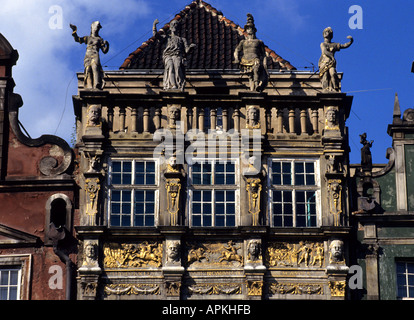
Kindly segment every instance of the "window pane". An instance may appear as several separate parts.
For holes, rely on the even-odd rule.
[[[129,215],[122,215],[121,218],[121,226],[130,226],[131,222],[130,220],[131,216]]]
[[[227,217],[226,226],[228,226],[229,227],[237,225],[235,223],[235,215],[227,215],[226,219]]]
[[[220,201],[221,202],[225,201],[225,191],[216,191],[216,201]]]
[[[396,265],[396,269],[397,273],[405,273],[405,263],[401,262],[397,262]]]
[[[142,215],[135,215],[134,220],[134,225],[137,226],[144,226],[144,216]]]
[[[212,184],[211,178],[211,174],[203,174],[203,179],[202,184],[204,184],[208,185]]]
[[[0,300],[8,300],[8,288],[6,287],[0,287]]]
[[[290,175],[291,171],[291,163],[283,162],[282,165],[282,172],[285,173],[289,173]]]
[[[197,227],[201,226],[201,216],[199,215],[193,215],[192,221],[192,225]]]
[[[145,183],[145,177],[143,173],[137,173],[135,176],[135,184],[136,184],[139,185],[137,184],[144,185]]]
[[[17,287],[10,287],[9,296],[9,300],[17,300]]]
[[[212,222],[211,215],[203,215],[203,226],[212,226]]]
[[[155,162],[153,161],[148,161],[147,163],[146,172],[149,173],[155,173]]]
[[[217,215],[216,218],[216,226],[221,227],[225,226],[225,216],[223,215]]]
[[[307,162],[305,166],[306,166],[306,173],[314,173],[314,168],[315,166],[313,162]]]
[[[121,172],[121,162],[117,161],[113,161],[115,162],[112,162],[112,171],[115,172]]]
[[[112,184],[121,184],[121,174],[119,173],[113,173],[112,176]]]
[[[218,184],[225,184],[225,175],[223,174],[217,174],[217,172],[215,176],[216,180],[215,183]]]
[[[20,273],[16,270],[11,270],[10,273],[10,285],[17,285],[18,283],[18,273]]]
[[[295,173],[304,173],[304,165],[305,164],[301,163],[296,162],[295,165]]]
[[[192,180],[193,184],[201,184],[201,174],[197,173],[193,173],[193,178]]]
[[[111,226],[120,226],[120,216],[118,215],[111,215],[110,222]]]
[[[407,297],[407,291],[405,286],[398,286],[398,297],[402,298],[403,297]]]
[[[4,271],[0,271],[0,285],[8,285],[8,282],[9,274],[8,270],[2,270]]]
[[[226,191],[226,200],[229,201],[235,201],[235,191]]]
[[[193,191],[193,201],[201,201],[201,191]]]
[[[305,178],[303,174],[297,175],[299,174],[295,174],[295,185],[305,185]]]
[[[290,185],[292,184],[291,179],[291,175],[289,174],[283,174],[283,185]]]
[[[281,173],[281,163],[279,162],[272,162],[272,169],[273,173]]]

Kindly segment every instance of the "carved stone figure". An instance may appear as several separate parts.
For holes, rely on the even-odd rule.
[[[175,226],[176,226],[178,222],[179,202],[180,200],[181,182],[179,178],[170,178],[172,179],[167,179],[166,183],[167,195],[167,210],[170,214],[171,219],[170,221],[170,225]]]
[[[101,125],[101,107],[98,105],[90,105],[88,108],[87,120],[88,126],[97,126]]]
[[[241,255],[237,254],[237,250],[240,249],[236,247],[234,242],[231,240],[230,240],[227,247],[224,247],[225,251],[224,249],[221,253],[221,257],[219,260],[219,262],[226,261],[228,262],[235,261],[242,263],[243,263],[243,258]]]
[[[161,35],[162,39],[167,39],[167,44],[163,54],[164,69],[163,86],[164,90],[175,89],[179,89],[183,92],[185,85],[185,61],[186,55],[197,45],[193,44],[188,45],[187,41],[184,37],[179,37],[176,33],[178,30],[179,24],[177,20],[173,20],[170,24],[170,35]],[[156,26],[159,22],[157,18],[153,24],[153,34],[155,37],[157,33]]]
[[[96,216],[98,212],[98,200],[100,187],[100,183],[99,178],[89,178],[85,180],[86,202],[86,212],[85,212],[88,218],[86,224],[91,226],[96,225]]]
[[[252,226],[257,226],[259,225],[260,203],[260,198],[262,187],[260,178],[248,178],[247,181],[246,190],[248,193],[249,212],[252,216]]]
[[[104,86],[104,82],[103,79],[104,75],[99,56],[99,49],[105,54],[109,51],[109,45],[108,41],[102,39],[99,35],[99,31],[102,27],[99,21],[96,21],[91,24],[91,32],[90,36],[79,37],[77,34],[77,26],[70,24],[71,29],[73,30],[72,35],[75,41],[81,44],[85,43],[87,46],[86,52],[84,60],[84,86],[85,88],[102,90]]]
[[[247,110],[247,117],[246,128],[251,129],[259,129],[260,127],[260,109],[254,106],[249,106]]]
[[[343,241],[339,240],[333,240],[329,246],[329,259],[330,263],[339,263],[344,262],[343,251],[343,245],[344,245]]]
[[[336,226],[340,226],[341,222],[342,206],[342,189],[341,180],[339,179],[335,179],[331,180],[328,180],[328,191],[329,199],[330,213],[333,217],[333,225]]]
[[[361,149],[361,162],[362,170],[365,171],[371,171],[372,169],[372,155],[370,149],[371,148],[374,141],[372,139],[369,143],[366,139],[367,135],[368,134],[364,133],[360,136],[360,142],[363,146]]]
[[[335,43],[331,42],[333,36],[333,32],[331,27],[326,27],[323,32],[324,42],[320,44],[321,52],[321,56],[319,60],[319,74],[323,91],[330,91],[339,92],[339,82],[336,69],[336,60],[334,56],[336,52],[341,49],[348,48],[353,42],[352,36],[346,37],[351,40],[346,44]]]
[[[250,85],[250,90],[260,92],[264,90],[268,82],[268,78],[265,47],[263,41],[256,38],[256,32],[257,30],[255,26],[253,17],[249,12],[247,15],[247,22],[244,29],[247,34],[246,39],[241,41],[236,48],[234,54],[234,63],[239,63],[240,67],[241,73],[249,75]]]

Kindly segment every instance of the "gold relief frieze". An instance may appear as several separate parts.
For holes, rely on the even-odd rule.
[[[243,257],[241,251],[241,245],[238,245],[231,240],[226,244],[218,242],[198,243],[187,243],[188,252],[187,257],[187,266],[196,267],[206,268],[211,267],[239,267],[243,266]]]
[[[136,244],[125,243],[121,244],[117,243],[108,243],[104,245],[104,268],[129,268],[152,267],[161,267],[162,261],[162,252],[163,248],[161,243],[144,241]]]
[[[203,283],[201,284],[196,284],[187,286],[189,293],[199,295],[216,295],[220,294],[231,295],[242,294],[242,285],[238,283]]]
[[[345,296],[346,280],[341,280],[343,281],[329,281],[329,286],[331,294],[331,296],[336,297],[343,297]]]
[[[299,243],[278,242],[270,244],[267,250],[266,264],[270,267],[323,267],[325,261],[324,256],[324,244],[317,242],[300,241]]]
[[[107,284],[104,289],[105,293],[109,296],[110,295],[160,295],[160,286],[156,284],[127,284],[121,283],[123,284]]]
[[[247,287],[247,292],[248,296],[261,296],[263,291],[263,281],[247,281],[246,285]]]
[[[321,295],[324,293],[323,288],[323,284],[313,283],[285,283],[275,282],[268,285],[270,286],[268,288],[270,294],[281,294],[304,295]]]

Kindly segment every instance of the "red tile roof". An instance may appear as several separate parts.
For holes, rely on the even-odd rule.
[[[186,38],[189,44],[194,43],[198,46],[192,52],[187,55],[187,69],[238,69],[238,65],[232,63],[234,50],[240,41],[244,38],[245,34],[244,30],[232,21],[223,16],[223,14],[204,1],[196,0],[189,5],[175,16],[173,20],[178,20],[181,25],[177,34],[182,37]],[[162,53],[166,42],[156,40],[169,30],[169,22],[153,36],[128,56],[125,60],[120,69],[163,69]],[[273,69],[296,70],[290,63],[282,58],[274,51],[266,47],[266,51],[268,56],[268,69]]]

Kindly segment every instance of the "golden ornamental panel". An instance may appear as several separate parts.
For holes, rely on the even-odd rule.
[[[291,282],[287,283],[275,282],[270,284],[268,289],[270,294],[281,294],[304,295],[323,295],[324,291],[323,290],[323,284],[313,283],[295,283]]]
[[[160,289],[159,285],[153,284],[107,284],[104,289],[106,295],[160,295]]]
[[[266,264],[270,267],[323,267],[325,262],[324,253],[324,244],[317,242],[300,241],[299,243],[279,242],[271,243],[267,249]]]
[[[217,242],[197,243],[190,242],[186,244],[187,248],[187,260],[186,262],[188,267],[201,268],[207,268],[222,267],[226,268],[241,267],[243,266],[243,258],[241,244],[237,244],[231,240],[226,243]]]
[[[144,241],[136,244],[124,243],[120,244],[118,243],[108,243],[104,245],[104,268],[128,268],[161,267],[162,263],[162,243]]]
[[[236,283],[204,283],[202,284],[196,284],[187,286],[189,293],[197,295],[218,295],[220,294],[231,295],[242,294],[242,284]]]

